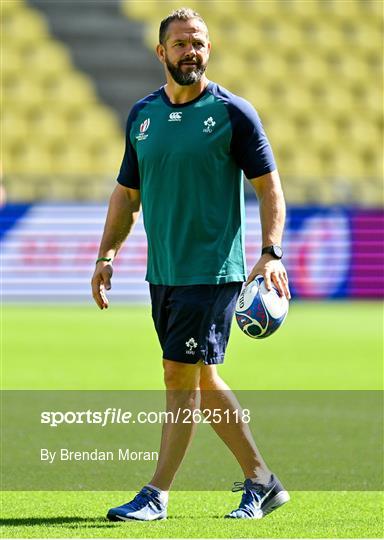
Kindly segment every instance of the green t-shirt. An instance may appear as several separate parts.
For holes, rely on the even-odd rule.
[[[270,172],[276,168],[272,152],[257,113],[247,101],[210,82],[204,91],[194,100],[180,105],[172,105],[163,87],[135,104],[128,117],[126,135],[126,149],[117,181],[124,186],[140,190],[144,222],[148,243],[148,262],[146,279],[149,283],[167,285],[217,284],[246,280],[246,268],[244,244],[244,202],[242,170],[248,178],[254,178]]]

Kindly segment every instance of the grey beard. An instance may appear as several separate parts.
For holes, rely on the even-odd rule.
[[[206,65],[200,65],[193,71],[185,73],[178,67],[174,66],[166,60],[166,64],[169,71],[172,77],[176,83],[182,86],[186,86],[191,85],[201,80],[202,77],[206,69]]]

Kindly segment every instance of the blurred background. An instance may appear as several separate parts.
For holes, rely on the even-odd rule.
[[[89,282],[106,213],[107,200],[114,186],[124,150],[124,125],[132,104],[164,83],[163,71],[154,54],[160,20],[184,3],[198,11],[207,22],[213,47],[207,77],[249,100],[259,112],[273,147],[283,182],[289,212],[283,248],[295,298],[382,298],[384,293],[383,206],[383,1],[370,0],[239,0],[182,2],[113,0],[1,0],[2,169],[3,180],[0,237],[2,248],[3,299],[13,301],[90,301]],[[147,301],[147,286],[144,280],[147,244],[141,219],[117,261],[113,294],[118,301]],[[247,187],[247,253],[250,266],[258,257],[261,241],[256,199]]]

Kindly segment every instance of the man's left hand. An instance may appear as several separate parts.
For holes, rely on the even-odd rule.
[[[291,298],[288,283],[287,273],[284,266],[281,261],[274,258],[268,254],[264,254],[260,258],[253,268],[247,279],[246,284],[247,285],[253,281],[257,275],[262,275],[264,279],[266,288],[270,291],[272,288],[272,284],[276,287],[281,297],[282,296],[286,296],[287,300]]]

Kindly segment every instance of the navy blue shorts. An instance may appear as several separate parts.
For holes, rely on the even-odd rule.
[[[152,303],[152,315],[162,350],[164,359],[171,360],[183,363],[194,364],[201,360],[207,365],[223,363],[236,303],[242,286],[242,282],[233,282],[228,284],[212,285],[170,286],[149,284]]]

